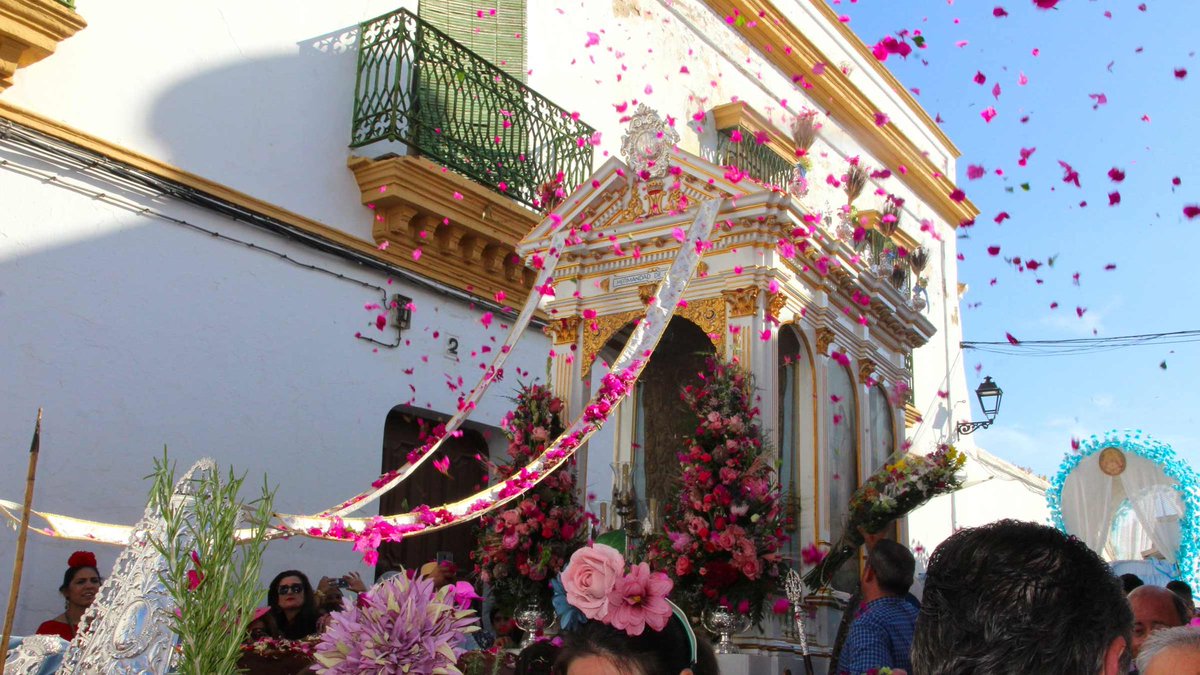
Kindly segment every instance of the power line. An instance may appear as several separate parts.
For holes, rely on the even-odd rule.
[[[1180,344],[1200,341],[1200,329],[1168,332],[1107,337],[1048,340],[1024,340],[1014,343],[1010,341],[999,342],[973,341],[965,341],[960,343],[961,348],[997,354],[1040,357],[1099,353],[1125,348],[1161,344]]]

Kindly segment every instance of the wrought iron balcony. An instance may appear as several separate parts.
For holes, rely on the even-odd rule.
[[[791,184],[796,167],[803,166],[794,161],[789,161],[778,154],[766,144],[758,142],[754,131],[743,127],[733,127],[719,130],[715,159],[716,163],[726,166],[734,166],[751,177],[766,184],[785,187]],[[734,131],[740,136],[740,140],[735,140]]]
[[[593,129],[504,71],[403,8],[361,24],[351,148],[383,141],[398,141],[437,162],[528,206],[537,208],[540,188],[560,176],[568,191],[586,179],[592,169],[593,148],[590,142]]]

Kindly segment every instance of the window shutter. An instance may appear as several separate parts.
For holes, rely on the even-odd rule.
[[[420,0],[418,11],[419,17],[446,33],[452,38],[522,82],[526,82],[526,49],[525,40],[526,18],[526,0],[495,0],[488,4],[496,9],[496,16],[491,16],[486,10],[483,17],[479,17],[480,6],[476,0]]]

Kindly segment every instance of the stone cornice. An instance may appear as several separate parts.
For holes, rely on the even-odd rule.
[[[515,253],[515,244],[540,221],[540,216],[516,203],[426,159],[412,156],[397,156],[375,159],[352,156],[347,163],[359,185],[362,202],[375,211],[372,232],[377,244],[395,248],[404,267],[462,290],[487,297],[502,291],[515,301],[527,296],[535,275]]]
[[[837,67],[828,67],[821,76],[809,78],[812,88],[806,92],[836,120],[843,124],[855,139],[878,160],[894,171],[897,178],[908,186],[952,227],[973,220],[980,211],[968,200],[956,201],[950,196],[957,188],[952,178],[947,176],[892,122],[878,127],[875,122],[876,105]],[[808,38],[769,0],[703,0],[711,9],[724,17],[737,15],[745,18],[754,25],[734,29],[785,75],[811,74],[816,63],[831,64],[830,58]],[[910,107],[918,112],[921,108],[913,101]],[[898,173],[899,166],[905,166],[906,173]],[[855,36],[850,44],[862,43]],[[954,151],[947,138],[947,148]],[[833,25],[839,23],[834,16]],[[938,130],[941,139],[946,137]]]
[[[15,71],[43,59],[55,51],[58,43],[70,37],[88,25],[78,14],[55,0],[3,0],[0,4],[0,92],[12,85]]]

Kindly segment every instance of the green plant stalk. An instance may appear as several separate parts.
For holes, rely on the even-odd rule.
[[[160,578],[179,608],[171,626],[180,639],[177,672],[186,675],[222,675],[236,673],[241,643],[262,593],[259,583],[261,560],[274,494],[264,479],[261,496],[249,505],[243,505],[238,498],[245,476],[236,476],[231,469],[223,480],[219,470],[207,471],[194,485],[196,494],[190,517],[172,505],[176,466],[168,463],[165,451],[162,462],[156,460],[152,500],[165,522],[165,538],[151,543],[167,562],[167,572]],[[250,536],[240,544],[236,539],[237,529],[244,521],[248,522]],[[193,591],[189,571],[203,579]],[[191,546],[183,545],[188,538],[192,540]]]

